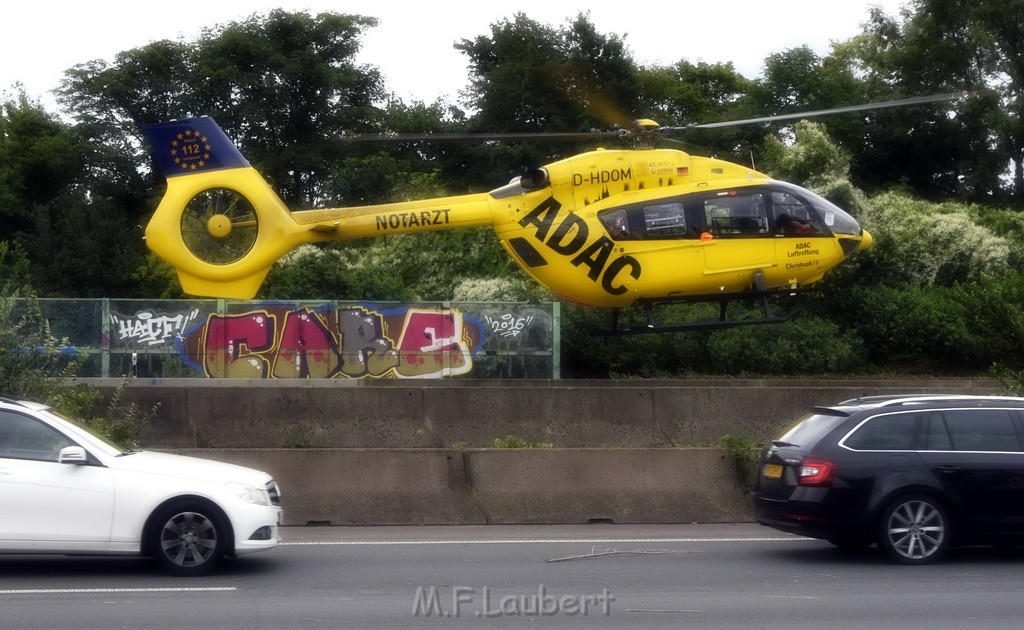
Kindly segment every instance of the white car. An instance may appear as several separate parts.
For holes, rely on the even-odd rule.
[[[0,521],[0,553],[91,554],[145,555],[155,557],[161,566],[176,575],[198,575],[210,571],[225,557],[274,548],[279,542],[279,526],[282,522],[279,487],[269,474],[240,466],[165,453],[125,451],[112,445],[44,405],[0,398],[0,505],[4,506]]]

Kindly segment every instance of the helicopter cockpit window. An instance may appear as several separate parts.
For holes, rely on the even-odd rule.
[[[811,208],[800,199],[790,193],[782,191],[772,191],[771,197],[775,220],[776,233],[782,235],[819,235],[825,233],[817,216]]]
[[[687,229],[685,213],[683,204],[677,202],[643,206],[645,238],[650,239],[696,237],[696,232]]]
[[[714,236],[727,236],[750,237],[767,235],[769,231],[767,207],[764,194],[760,192],[751,194],[740,194],[729,192],[703,201],[703,209],[706,227]]]
[[[811,216],[816,217],[818,226],[822,228],[823,233],[830,231],[833,234],[842,235],[859,236],[864,232],[855,218],[834,204],[811,191],[783,182],[774,182],[772,186],[773,190],[773,205],[775,201],[774,193],[779,192],[787,193],[790,197],[804,200],[812,208]],[[777,217],[780,209],[776,208],[775,213]]]
[[[600,219],[611,236],[617,240],[621,240],[630,238],[630,233],[627,214],[625,209],[620,208],[606,212],[600,214]]]

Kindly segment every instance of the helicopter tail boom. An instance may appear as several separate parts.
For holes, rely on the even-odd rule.
[[[167,179],[167,189],[146,229],[146,245],[157,255],[175,267],[185,292],[196,295],[250,300],[258,290],[271,266],[294,247],[305,243],[493,225],[491,194],[476,194],[353,208],[332,208],[291,212],[260,174],[248,162],[211,117],[197,117],[144,126],[144,133],[152,148],[155,162]]]

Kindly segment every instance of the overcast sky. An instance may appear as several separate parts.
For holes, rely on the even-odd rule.
[[[389,90],[405,100],[433,101],[441,96],[455,102],[467,83],[466,57],[453,49],[453,42],[489,33],[489,25],[520,11],[541,23],[560,27],[590,3],[589,17],[600,33],[623,35],[636,61],[644,65],[673,63],[683,58],[711,63],[732,61],[739,72],[751,79],[759,75],[766,55],[807,44],[819,54],[827,54],[831,42],[845,40],[859,33],[872,5],[895,15],[906,0],[798,0],[654,3],[606,2],[599,3],[520,0],[509,2],[478,0],[472,2],[333,0],[176,0],[172,2],[139,2],[135,0],[96,0],[75,3],[17,0],[4,6],[0,53],[0,93],[20,81],[30,97],[40,99],[49,110],[57,110],[50,91],[57,87],[66,69],[93,59],[112,61],[117,53],[163,39],[194,39],[203,28],[242,19],[277,7],[292,11],[352,13],[377,17],[381,23],[365,35],[360,60],[378,66],[386,77]]]

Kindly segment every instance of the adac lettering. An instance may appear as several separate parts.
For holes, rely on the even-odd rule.
[[[376,217],[376,230],[383,231],[414,227],[449,224],[449,209],[439,209],[408,212],[402,212]]]
[[[618,279],[623,273],[635,279],[639,279],[642,271],[640,263],[633,256],[625,255],[612,258],[615,243],[604,234],[589,243],[589,228],[587,223],[575,214],[569,213],[556,225],[556,219],[562,204],[550,196],[518,222],[522,227],[533,226],[536,230],[535,237],[554,253],[564,256],[572,256],[570,263],[577,267],[583,266],[588,269],[587,275],[593,282],[600,282],[603,289],[609,294],[620,295],[628,290]]]
[[[593,171],[588,174],[573,173],[573,186],[579,186],[585,184],[603,184],[613,182],[624,181],[632,179],[631,168],[616,169]]]

